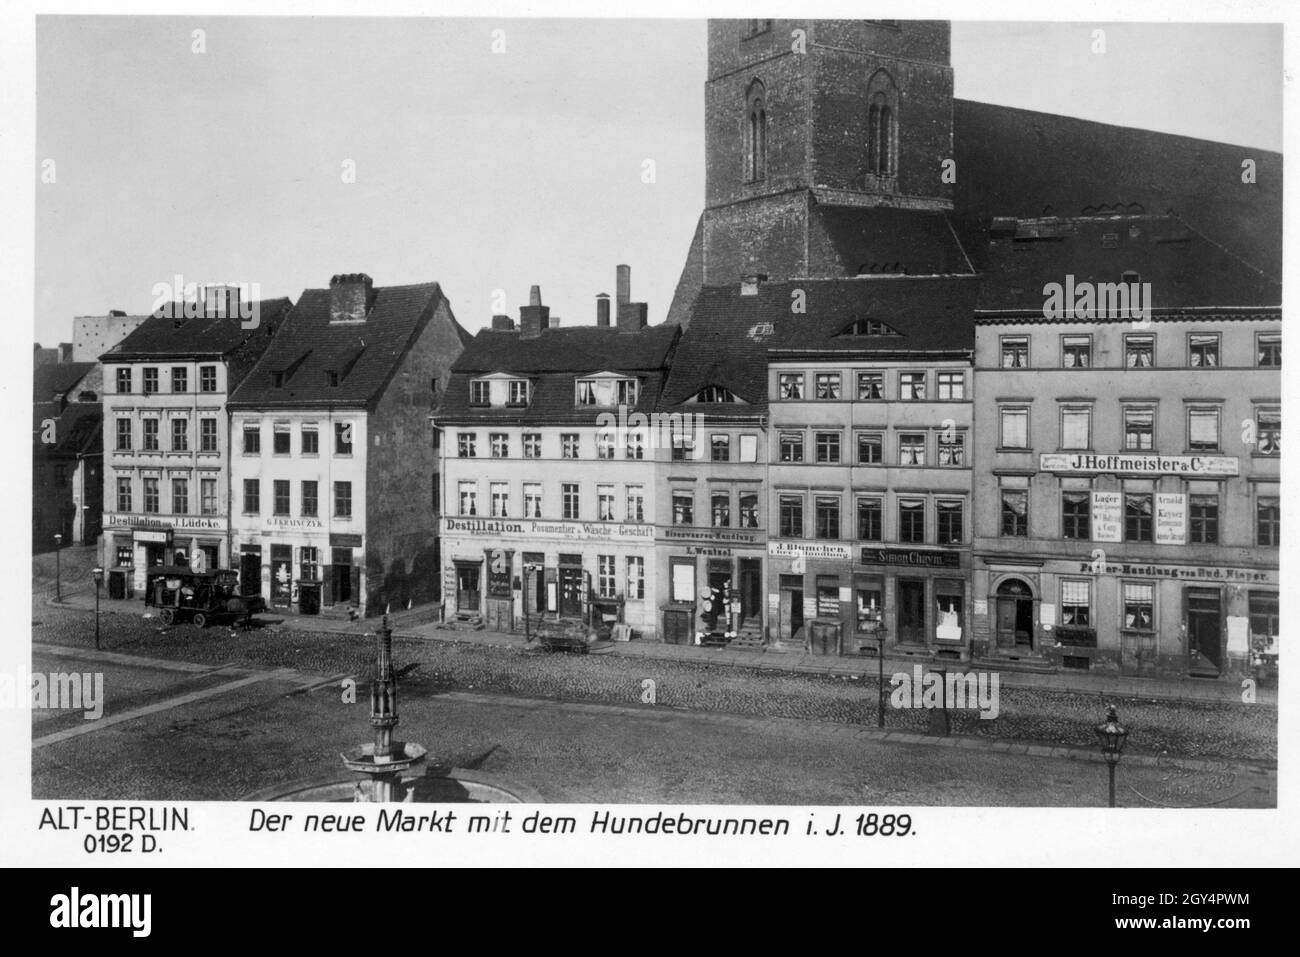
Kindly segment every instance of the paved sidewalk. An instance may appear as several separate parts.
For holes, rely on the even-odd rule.
[[[605,642],[592,646],[591,654],[608,654],[649,659],[663,659],[831,676],[873,676],[879,667],[875,657],[825,657],[798,652],[782,653],[766,649],[743,651],[643,641]],[[1241,685],[1231,681],[1205,681],[1143,678],[1110,674],[1046,673],[999,670],[999,681],[1007,687],[1034,688],[1081,694],[1196,702],[1241,702]],[[418,621],[429,614],[426,609],[389,615],[395,638],[407,640],[435,640],[524,649],[527,645],[523,634],[448,628],[436,622]],[[279,627],[300,631],[363,635],[372,634],[380,625],[380,618],[352,621],[313,616],[267,614],[260,618]],[[141,615],[147,612],[141,600],[100,600],[102,613]],[[886,655],[884,666],[885,673],[911,672],[914,666],[939,667],[913,657]],[[65,589],[64,601],[56,607],[93,611],[94,595],[82,592],[69,595]],[[1277,691],[1261,688],[1256,691],[1258,704],[1277,705]]]

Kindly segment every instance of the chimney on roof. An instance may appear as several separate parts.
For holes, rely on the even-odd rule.
[[[513,321],[508,315],[500,314],[495,314],[492,316],[491,327],[493,330],[506,331],[512,331],[516,328]]]
[[[239,316],[240,293],[238,287],[231,285],[216,284],[203,286],[204,316],[211,318],[233,318]]]
[[[767,280],[766,274],[754,274],[741,277],[741,296],[754,296],[758,295],[760,285]]]
[[[72,343],[58,343],[58,357],[57,362],[64,363],[72,361]]]
[[[645,328],[647,321],[647,304],[642,302],[626,303],[619,306],[617,320],[619,332],[637,332]]]
[[[330,322],[364,321],[375,297],[372,278],[364,273],[334,275],[330,281]]]
[[[616,302],[619,308],[630,302],[630,266],[625,264],[620,264],[616,266]]]
[[[610,298],[608,294],[604,293],[598,293],[596,297],[596,325],[599,327],[608,327],[610,324]]]
[[[530,304],[520,308],[520,317],[519,328],[522,339],[532,339],[540,337],[542,331],[548,328],[550,324],[549,307],[542,304],[539,286],[533,285],[530,290]]]
[[[125,317],[127,313],[123,310],[117,309],[111,309],[108,313],[108,317]]]

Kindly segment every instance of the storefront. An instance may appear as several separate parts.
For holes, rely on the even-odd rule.
[[[768,547],[776,589],[768,594],[769,604],[775,615],[774,636],[782,641],[806,646],[814,653],[852,655],[876,651],[882,639],[889,653],[965,661],[970,655],[968,575],[970,564],[967,549],[866,547],[854,548],[845,543],[774,541]]]
[[[658,603],[663,639],[667,643],[690,644],[700,635],[719,635],[729,640],[762,642],[764,626],[763,588],[765,536],[757,530],[695,529],[667,526],[657,530],[658,544],[659,579],[665,584]]]
[[[1150,676],[1213,678],[1276,672],[1278,649],[1278,571],[1274,568],[1107,560],[1099,555],[1096,559],[1053,559],[1034,564],[998,563],[976,571],[975,586],[981,593],[974,606],[982,638],[977,641],[977,653],[990,659],[1042,660],[1063,670],[1104,671]]]
[[[233,547],[238,559],[241,593],[261,594],[272,608],[289,613],[314,615],[333,607],[348,608],[359,606],[360,572],[356,556],[364,541],[361,534],[329,534],[321,520],[270,518],[261,529],[243,531]]]
[[[147,569],[165,564],[186,565],[199,571],[227,567],[226,522],[224,518],[106,513],[104,517],[103,552],[102,561],[107,573],[107,597],[115,599],[133,598],[143,594]]]
[[[446,517],[442,519],[444,616],[450,620],[481,620],[484,626],[498,631],[524,630],[524,616],[596,621],[608,626],[621,622],[631,627],[639,638],[654,637],[658,628],[652,610],[654,564],[653,527],[649,525],[528,520],[467,519]]]

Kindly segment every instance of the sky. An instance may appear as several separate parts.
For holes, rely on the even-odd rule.
[[[338,273],[367,272],[379,286],[438,280],[463,326],[476,331],[497,311],[516,316],[534,283],[563,324],[592,324],[597,292],[614,293],[615,264],[631,265],[633,299],[647,301],[652,324],[666,315],[704,198],[705,23],[701,20],[519,20],[133,16],[37,18],[37,167],[55,174],[36,188],[36,342],[70,341],[73,315],[147,312],[159,283],[225,281],[255,284],[263,297],[298,296]],[[1281,151],[1282,145],[1282,30],[1275,26],[955,22],[951,34],[956,96]],[[1105,53],[1094,52],[1096,28],[1105,30]],[[203,29],[203,52],[196,52],[195,29]]]

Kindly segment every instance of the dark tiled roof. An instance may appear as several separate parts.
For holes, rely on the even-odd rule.
[[[132,359],[203,357],[222,357],[238,349],[255,336],[269,337],[292,306],[290,299],[281,298],[257,302],[259,325],[256,329],[243,329],[239,317],[221,318],[203,316],[179,320],[167,316],[161,308],[143,322],[116,346],[101,356],[101,361]],[[172,314],[180,314],[184,306],[173,303]]]
[[[1282,156],[1276,152],[959,99],[953,101],[953,140],[957,171],[954,217],[966,249],[979,270],[986,265],[985,230],[993,217],[1078,216],[1085,208],[1137,203],[1149,214],[1173,210],[1202,233],[1277,279],[1282,275]],[[1242,161],[1248,157],[1256,161],[1256,183],[1242,184]]]
[[[43,363],[35,368],[33,380],[33,400],[40,402],[48,401],[58,394],[67,394],[74,389],[81,380],[95,368],[95,362],[66,362],[64,363]]]
[[[975,278],[870,278],[831,280],[794,280],[762,284],[757,295],[744,297],[737,285],[704,287],[675,356],[661,410],[687,410],[707,415],[764,414],[767,406],[766,360],[773,349],[785,354],[820,351],[887,354],[923,351],[956,352],[974,349],[973,311],[979,279]],[[720,386],[734,393],[747,404],[683,404],[708,386]],[[856,319],[872,319],[886,323],[899,334],[883,336],[840,335]],[[792,292],[804,291],[806,314],[791,314]]]
[[[1113,216],[1044,220],[1008,226],[1005,234],[995,234],[988,251],[989,264],[979,301],[980,310],[1042,310],[1046,283],[1064,284],[1070,274],[1076,283],[1119,283],[1125,271],[1137,272],[1142,284],[1150,283],[1151,309],[1220,306],[1275,306],[1281,304],[1281,285],[1205,237],[1176,216]]]
[[[615,327],[563,327],[544,330],[539,338],[522,340],[517,332],[482,329],[456,361],[437,418],[442,423],[476,422],[505,424],[594,423],[603,410],[574,406],[574,380],[581,375],[606,371],[635,374],[641,385],[635,411],[653,410],[660,398],[665,369],[681,330],[675,325],[648,326],[637,333],[621,332]],[[515,373],[532,381],[532,399],[526,408],[470,406],[470,381],[478,376],[500,372]]]
[[[437,282],[402,286],[375,287],[373,301],[364,323],[330,323],[330,289],[306,289],[271,344],[231,396],[230,406],[366,405],[378,396],[389,382],[405,352],[444,296]],[[272,373],[284,373],[283,386],[275,387]],[[339,373],[338,386],[329,386],[329,372]]]
[[[838,274],[849,275],[891,273],[914,275],[970,274],[972,269],[945,215],[898,209],[842,207],[818,204],[814,209],[814,242],[821,243],[841,268]]]

